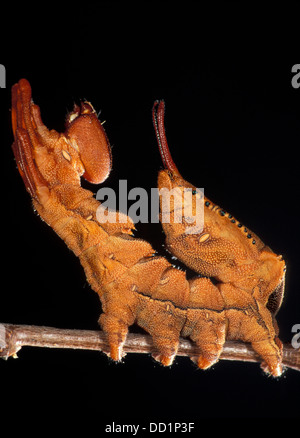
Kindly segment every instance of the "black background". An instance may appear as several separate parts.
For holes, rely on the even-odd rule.
[[[242,7],[236,3],[216,4],[210,8],[204,8],[195,2],[152,3],[87,2],[82,5],[74,4],[68,9],[47,6],[43,11],[19,7],[4,14],[2,18],[9,26],[2,28],[0,62],[6,66],[7,89],[0,89],[2,146],[2,253],[4,257],[0,301],[0,322],[32,324],[65,328],[96,329],[101,307],[97,296],[88,285],[79,262],[54,233],[33,213],[29,196],[17,171],[11,148],[12,138],[10,123],[10,87],[23,76],[31,82],[34,100],[41,108],[44,124],[62,132],[66,113],[82,98],[90,100],[106,121],[105,128],[113,148],[113,170],[105,185],[117,189],[119,179],[128,179],[128,187],[154,187],[161,164],[152,126],[151,110],[154,99],[166,100],[166,130],[174,159],[182,175],[199,187],[204,187],[206,196],[229,211],[257,234],[277,253],[282,254],[287,263],[287,279],[285,299],[277,318],[282,341],[291,342],[293,324],[300,323],[299,190],[300,89],[291,87],[292,65],[300,63],[299,33],[297,29],[295,4],[281,8]],[[299,416],[300,374],[289,369],[280,379],[267,378],[256,364],[221,361],[206,372],[200,371],[186,358],[177,358],[172,368],[163,368],[147,355],[128,355],[122,364],[114,364],[104,354],[95,352],[28,348],[19,351],[19,360],[0,361],[0,376],[4,416],[13,409],[18,418],[39,417],[45,425],[64,417],[66,424],[83,422],[87,425],[98,425],[98,433],[103,433],[104,425],[112,421],[123,423],[141,423],[176,420],[195,422],[198,432],[208,418],[282,418]],[[137,224],[138,235],[150,241],[156,249],[162,248],[163,236],[160,225]],[[83,182],[84,186],[96,192],[97,188]]]

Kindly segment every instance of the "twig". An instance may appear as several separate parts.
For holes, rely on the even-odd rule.
[[[0,324],[0,357],[7,358],[11,356],[16,357],[17,352],[24,346],[94,350],[108,352],[108,346],[103,331],[78,330],[60,329],[50,327],[26,325]],[[227,341],[224,346],[220,359],[253,362],[259,362],[260,358],[252,349],[250,345],[240,342]],[[148,335],[129,333],[123,350],[127,353],[153,353],[153,347],[151,337]],[[289,345],[285,344],[283,348],[283,366],[291,368],[300,372],[300,349],[296,349]],[[189,340],[181,338],[177,354],[179,356],[194,356],[197,352],[195,347]]]

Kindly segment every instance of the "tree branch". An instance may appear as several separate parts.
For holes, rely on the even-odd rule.
[[[0,324],[0,357],[7,358],[11,356],[16,357],[17,352],[24,346],[94,350],[108,352],[108,345],[103,331],[78,330],[60,329],[41,326],[5,324]],[[260,362],[258,355],[254,352],[249,344],[233,341],[227,341],[224,346],[220,359],[253,362]],[[124,348],[125,353],[153,353],[152,339],[149,335],[129,333]],[[296,349],[286,343],[283,347],[283,366],[291,368],[300,372],[300,349]],[[197,354],[196,346],[190,341],[181,337],[177,354],[179,356],[192,356]]]

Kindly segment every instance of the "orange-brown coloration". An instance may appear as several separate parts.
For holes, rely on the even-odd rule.
[[[190,225],[183,221],[179,224],[174,222],[174,211],[169,211],[171,219],[169,223],[162,223],[166,236],[166,244],[169,250],[195,272],[207,277],[213,277],[219,281],[217,287],[223,299],[223,307],[227,324],[226,340],[239,339],[252,343],[253,348],[263,357],[262,351],[269,351],[268,355],[273,356],[272,365],[275,374],[280,374],[281,343],[277,337],[276,323],[274,317],[280,307],[283,298],[285,277],[285,263],[281,256],[277,256],[251,231],[241,224],[231,215],[204,197],[204,227],[200,234],[190,234],[185,231]],[[189,189],[197,196],[197,188],[183,179],[174,163],[169,150],[163,125],[164,101],[156,101],[153,108],[153,117],[158,143],[163,161],[166,168],[159,173],[158,180],[158,186],[160,190],[164,188],[172,191],[176,188],[182,190]],[[262,334],[266,330],[268,334],[267,339],[262,339]]]
[[[80,155],[85,167],[85,171],[83,177],[90,182],[95,184],[99,184],[106,180],[111,170],[111,153],[107,137],[103,128],[98,119],[94,109],[89,102],[81,103],[81,108],[75,106],[74,110],[69,116],[67,122],[66,137],[70,139],[71,143],[80,153]]]
[[[170,224],[165,227],[168,247],[189,266],[201,274],[214,277],[220,281],[216,286],[207,278],[196,278],[188,281],[184,272],[173,267],[165,258],[156,256],[150,244],[131,236],[134,225],[129,217],[125,222],[99,223],[96,217],[96,211],[100,204],[91,193],[80,186],[80,177],[84,176],[91,182],[103,181],[109,174],[111,163],[110,148],[103,129],[90,103],[85,102],[69,116],[66,132],[62,134],[47,129],[42,122],[39,109],[31,100],[31,86],[23,78],[12,89],[12,125],[15,139],[13,149],[19,170],[28,191],[32,197],[34,207],[43,220],[49,224],[79,258],[91,286],[98,294],[101,300],[103,312],[99,321],[107,337],[110,348],[108,353],[113,360],[120,360],[123,354],[122,347],[130,325],[136,323],[153,337],[153,356],[164,365],[170,365],[176,355],[179,336],[188,336],[197,344],[199,355],[193,359],[203,370],[218,361],[225,339],[240,339],[251,343],[263,360],[263,368],[274,376],[281,375],[281,347],[276,333],[274,317],[268,308],[269,297],[273,296],[272,311],[279,306],[283,288],[283,262],[255,237],[256,243],[253,247],[227,217],[219,217],[215,210],[207,206],[204,229],[200,236],[184,235],[184,224]],[[168,152],[163,126],[162,104],[156,118],[156,132],[161,138],[166,153],[164,161],[170,169],[161,171],[159,177],[159,187],[194,187],[182,179]]]

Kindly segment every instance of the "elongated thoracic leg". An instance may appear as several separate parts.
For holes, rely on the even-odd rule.
[[[187,242],[185,225],[175,229],[170,222],[165,231],[172,234],[171,242],[175,234],[179,239],[175,240],[180,247],[182,261],[196,260],[196,264],[189,265],[202,275],[214,275],[223,282],[216,286],[207,278],[197,278],[188,282],[185,273],[174,268],[165,258],[156,256],[153,248],[147,242],[131,237],[134,224],[127,215],[124,222],[100,223],[97,216],[97,210],[100,205],[91,192],[82,188],[79,183],[81,175],[92,183],[100,183],[108,176],[111,166],[110,148],[105,132],[90,103],[84,102],[69,115],[65,132],[49,131],[42,122],[39,109],[31,100],[31,89],[28,82],[23,79],[12,88],[12,122],[14,137],[13,149],[18,167],[26,187],[33,199],[34,207],[43,220],[49,224],[79,258],[92,288],[98,293],[102,303],[103,313],[100,318],[100,324],[107,336],[110,356],[117,361],[122,358],[122,348],[130,325],[136,323],[153,337],[154,357],[165,365],[170,365],[176,354],[180,335],[189,337],[197,344],[198,352],[195,360],[200,368],[207,368],[217,361],[220,355],[225,339],[239,339],[251,343],[254,349],[264,359],[263,368],[275,376],[281,374],[281,344],[277,337],[274,320],[267,306],[278,311],[283,293],[284,277],[283,272],[284,262],[268,250],[259,253],[256,237],[249,245],[249,231],[241,244],[241,232],[232,218],[230,222],[222,222],[229,219],[223,210],[208,209],[204,225],[209,228],[203,235],[189,235],[191,242]],[[161,172],[160,183],[169,188],[173,186],[191,189],[193,194],[197,196],[196,188],[181,178],[169,152],[164,130],[164,103],[155,102],[153,113],[153,120],[166,170]],[[208,271],[203,271],[203,265],[198,260],[207,256]],[[274,303],[266,301],[271,291]],[[215,275],[217,271],[224,276],[220,279]],[[235,245],[229,245],[231,237]],[[254,260],[258,254],[260,263]],[[277,275],[269,276],[271,271]],[[207,220],[211,216],[210,226]]]
[[[67,124],[67,129],[65,133],[59,133],[54,130],[49,131],[42,121],[39,108],[31,99],[31,87],[27,80],[22,79],[12,87],[12,124],[14,136],[13,150],[19,170],[28,191],[32,197],[34,208],[47,224],[51,226],[56,232],[77,255],[88,247],[98,242],[105,234],[99,225],[89,219],[96,218],[96,209],[99,204],[93,197],[93,193],[80,187],[80,176],[89,177],[91,182],[101,180],[107,176],[111,167],[110,148],[103,129],[91,104],[85,102],[70,115]],[[104,162],[94,166],[94,162],[90,163],[94,152],[94,158],[101,156]]]
[[[13,144],[13,151],[15,156],[19,171],[23,179],[26,188],[32,197],[36,199],[43,192],[46,194],[48,190],[46,181],[37,167],[34,158],[34,149],[39,148],[41,144],[35,129],[36,123],[38,119],[36,109],[31,101],[31,89],[27,81],[23,80],[12,87],[12,124],[15,140]]]
[[[73,112],[69,115],[65,133],[61,134],[53,130],[49,131],[43,123],[40,114],[39,107],[32,102],[31,95],[31,88],[28,80],[22,79],[12,87],[12,124],[15,141],[13,145],[13,149],[20,172],[24,180],[25,185],[32,197],[38,199],[40,194],[39,190],[46,186],[51,188],[58,184],[73,184],[80,188],[80,181],[79,177],[83,175],[87,180],[93,183],[100,183],[106,179],[111,169],[111,158],[110,147],[104,130],[91,104],[83,101],[80,108],[76,106]]]

